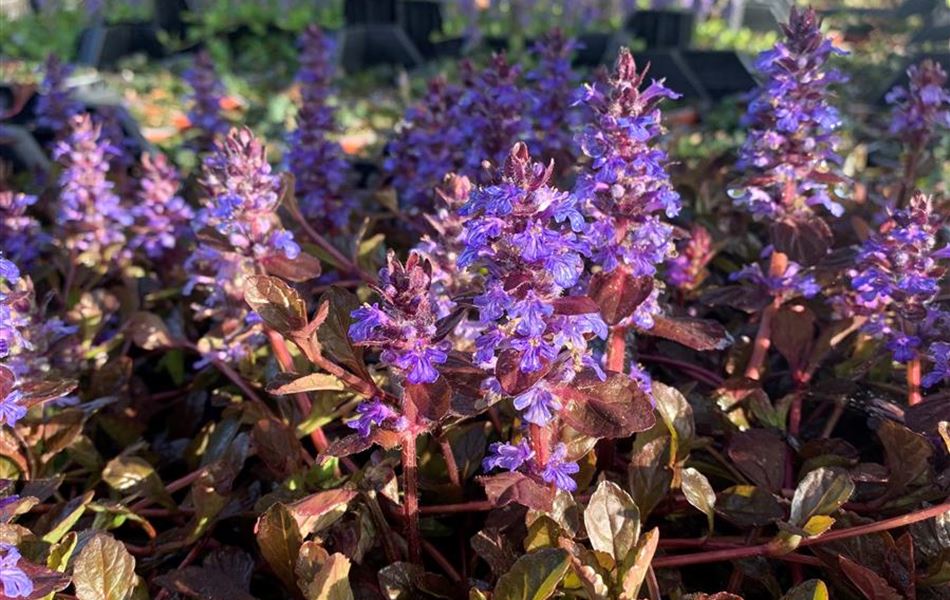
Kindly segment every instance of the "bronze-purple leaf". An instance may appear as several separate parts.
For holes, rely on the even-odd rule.
[[[542,368],[534,372],[528,373],[522,372],[520,366],[521,354],[514,350],[509,349],[501,352],[498,358],[495,369],[495,375],[498,380],[503,391],[510,395],[516,395],[529,388],[545,376],[551,369],[553,363],[542,359]]]
[[[248,304],[261,318],[266,324],[279,333],[289,335],[295,331],[304,329],[308,323],[305,303],[294,289],[278,278],[261,275],[248,277],[245,288],[245,300]]]
[[[773,319],[771,340],[777,350],[788,362],[793,371],[803,368],[812,351],[815,325],[815,314],[802,304],[784,305],[776,314]]]
[[[752,429],[734,434],[730,441],[727,453],[738,469],[756,485],[774,493],[780,492],[783,486],[787,447],[785,441],[776,433],[763,429]]]
[[[452,396],[452,389],[444,377],[439,377],[435,382],[419,384],[406,383],[405,392],[413,403],[419,414],[431,421],[438,422],[448,414]]]
[[[600,309],[598,304],[592,298],[585,296],[569,296],[555,299],[553,303],[554,312],[557,314],[574,315],[596,313]]]
[[[654,326],[645,332],[652,335],[673,341],[695,350],[700,351],[722,350],[728,347],[733,341],[731,337],[721,324],[715,321],[703,319],[669,317],[657,314],[654,318]]]
[[[306,253],[302,253],[293,259],[289,259],[283,254],[275,254],[264,257],[261,262],[267,273],[294,282],[306,282],[319,276],[322,271],[320,260]]]
[[[771,239],[776,251],[786,254],[792,260],[801,264],[810,266],[816,263],[826,255],[833,240],[832,232],[824,220],[816,216],[812,216],[808,218],[784,219],[774,222],[770,229]]]
[[[619,268],[607,273],[601,272],[592,277],[589,288],[589,295],[598,306],[605,321],[609,324],[616,324],[632,314],[640,304],[648,298],[653,289],[653,278],[646,276],[634,277],[623,269]]]
[[[33,590],[29,595],[21,597],[24,600],[37,600],[65,589],[70,585],[70,577],[64,573],[57,572],[42,566],[37,565],[26,560],[21,559],[17,565],[27,576],[33,584]]]
[[[20,385],[20,390],[23,395],[21,400],[21,404],[29,408],[43,403],[61,398],[66,396],[75,390],[78,384],[77,380],[66,378],[56,378],[58,379],[40,380],[32,380],[24,382]]]
[[[555,392],[563,402],[562,416],[569,425],[579,432],[590,436],[602,438],[622,438],[651,428],[655,423],[655,417],[649,397],[629,378],[620,373],[609,372],[605,381],[601,381],[593,371],[587,370],[578,375],[570,385],[557,388]]]
[[[533,509],[547,512],[552,510],[554,498],[554,490],[549,486],[544,485],[521,473],[515,472],[496,474],[477,478],[478,482],[484,486],[487,497],[495,505],[499,507],[514,503]]]

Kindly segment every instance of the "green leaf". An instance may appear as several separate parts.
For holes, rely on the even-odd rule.
[[[643,534],[636,547],[622,563],[625,571],[621,571],[622,575],[620,583],[622,591],[621,600],[636,600],[641,586],[646,576],[658,546],[660,536],[658,528],[654,528]]]
[[[295,567],[303,540],[296,520],[288,507],[280,503],[276,503],[269,508],[258,520],[255,531],[259,547],[264,558],[288,589],[294,589],[296,585]]]
[[[657,410],[670,432],[671,437],[670,446],[670,461],[672,465],[685,459],[689,452],[691,442],[695,434],[695,428],[692,408],[679,390],[659,382],[654,382],[652,388]]]
[[[670,433],[664,425],[657,425],[652,429],[637,436],[634,442],[630,465],[628,467],[628,486],[642,516],[644,520],[668,493],[673,479],[673,473],[669,466]]]
[[[69,532],[62,540],[51,547],[47,559],[47,567],[52,571],[61,573],[65,571],[68,565],[70,559],[77,545],[78,537],[75,532]],[[51,593],[43,598],[43,600],[53,600],[55,594]]]
[[[125,600],[131,595],[135,582],[135,561],[123,544],[106,534],[97,534],[82,549],[74,563],[73,578],[77,600]]]
[[[624,560],[637,543],[640,531],[640,514],[637,506],[629,495],[613,482],[601,481],[591,498],[584,512],[584,521],[591,544],[594,549],[608,554],[618,563]]]
[[[325,560],[311,577],[306,580],[300,579],[299,585],[307,600],[353,600],[354,596],[348,580],[350,566],[350,560],[340,553],[334,553]]]
[[[818,579],[811,579],[791,589],[783,596],[781,600],[829,600],[830,596],[826,584],[822,581]]]
[[[690,467],[682,470],[682,490],[688,502],[707,516],[709,533],[713,530],[716,499],[715,493],[707,478],[696,469]]]
[[[544,600],[551,597],[568,570],[570,562],[568,552],[559,548],[546,548],[525,555],[518,559],[509,571],[500,577],[494,589],[493,600]]]
[[[819,468],[808,473],[799,484],[794,493],[791,509],[790,522],[793,526],[802,527],[812,517],[816,515],[829,515],[834,512],[850,498],[854,491],[855,487],[847,472],[839,468]]]
[[[59,541],[65,536],[81,517],[85,511],[87,505],[93,498],[94,492],[90,491],[81,496],[73,499],[64,505],[52,522],[53,524],[47,533],[42,537],[43,541],[51,544]]]
[[[345,367],[355,374],[368,376],[363,359],[363,348],[353,346],[349,338],[348,332],[352,319],[349,315],[360,306],[359,299],[352,293],[342,288],[330,287],[320,298],[320,304],[328,303],[328,311],[325,319],[319,326],[317,330],[317,337],[323,353],[333,361]]]
[[[286,395],[317,391],[341,391],[345,388],[342,382],[334,376],[326,373],[314,373],[300,377],[295,374],[288,373],[276,378],[267,385],[267,392],[276,395]]]

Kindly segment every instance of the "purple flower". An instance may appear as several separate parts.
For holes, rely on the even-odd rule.
[[[347,422],[347,426],[357,431],[360,436],[366,438],[370,436],[374,427],[387,426],[397,431],[405,428],[405,421],[394,409],[383,403],[377,397],[370,401],[359,404],[356,409],[358,417],[351,421]]]
[[[793,261],[788,261],[785,271],[780,275],[765,274],[760,264],[756,263],[747,265],[730,275],[730,281],[747,281],[762,287],[768,291],[770,296],[788,299],[798,295],[810,298],[814,296],[820,291],[820,287],[812,274],[803,270],[802,266]]]
[[[338,143],[328,138],[335,132],[334,115],[328,101],[333,91],[335,46],[332,39],[325,35],[317,25],[309,25],[300,36],[300,66],[296,80],[300,90],[301,102],[296,118],[297,127],[288,139],[290,148],[287,161],[290,170],[295,176],[297,200],[305,216],[325,229],[336,230],[346,229],[353,206],[352,195],[342,192],[349,168]]]
[[[522,439],[518,444],[495,442],[490,445],[488,450],[489,455],[484,458],[482,462],[482,467],[484,471],[489,471],[496,468],[502,468],[510,471],[514,471],[519,469],[534,457],[534,453],[526,439]]]
[[[11,428],[21,419],[27,414],[27,408],[20,403],[22,400],[22,393],[18,390],[13,390],[7,394],[5,398],[0,399],[0,423],[4,423]]]
[[[113,184],[107,177],[110,158],[118,151],[100,138],[100,127],[94,124],[88,113],[72,118],[70,135],[58,144],[54,154],[64,167],[60,177],[60,203],[56,218],[59,231],[57,238],[67,249],[77,254],[77,260],[82,264],[95,268],[117,262],[124,257],[125,228],[132,224],[132,217],[113,189]]]
[[[923,150],[935,135],[939,134],[940,130],[950,128],[950,90],[946,88],[948,77],[939,63],[926,59],[919,64],[911,66],[907,71],[909,82],[908,88],[897,86],[887,94],[886,100],[893,108],[890,133],[898,135],[910,152]]]
[[[440,375],[435,366],[446,362],[451,345],[447,340],[435,341],[437,316],[436,307],[431,291],[431,267],[419,254],[411,253],[404,266],[390,251],[386,267],[380,271],[379,284],[375,287],[382,300],[382,304],[364,305],[351,313],[354,322],[350,325],[349,334],[355,344],[381,349],[381,362],[394,368],[412,384],[434,383]]]
[[[36,196],[11,192],[0,192],[0,241],[0,250],[12,259],[27,268],[39,257],[44,247],[50,242],[50,238],[42,229],[38,220],[27,212],[38,201]]]
[[[933,387],[942,381],[950,380],[950,343],[944,342],[934,342],[929,348],[927,356],[933,363],[933,369],[920,381],[925,388]]]
[[[747,177],[729,192],[736,204],[752,213],[755,217],[772,219],[790,215],[811,214],[814,206],[822,205],[837,217],[844,209],[831,196],[828,180],[845,181],[836,170],[841,158],[835,153],[839,139],[834,132],[840,125],[841,119],[836,108],[832,107],[829,86],[846,80],[838,70],[826,68],[826,63],[833,54],[842,54],[820,30],[820,21],[814,9],[799,10],[793,7],[788,24],[783,26],[786,38],[759,56],[756,65],[766,81],[756,92],[749,105],[745,121],[749,126],[747,137],[740,151],[737,168],[746,171]]]
[[[715,254],[712,244],[712,239],[708,230],[700,225],[694,224],[690,232],[690,236],[686,242],[679,250],[677,256],[667,261],[667,281],[675,287],[687,292],[697,289],[706,276],[706,267]]]
[[[546,425],[552,421],[557,411],[562,407],[551,392],[542,384],[537,384],[514,398],[514,406],[523,413],[525,420],[536,425]]]
[[[185,71],[183,77],[192,89],[192,94],[188,98],[192,104],[188,114],[190,127],[198,131],[197,145],[199,150],[209,149],[215,137],[227,133],[229,126],[221,111],[221,101],[225,93],[225,88],[218,78],[212,58],[207,51],[202,50],[195,55],[192,67]]]
[[[862,329],[870,335],[885,339],[896,360],[903,362],[913,359],[918,351],[930,340],[946,339],[950,334],[950,328],[943,319],[934,317],[943,313],[939,308],[940,282],[946,272],[949,246],[937,247],[938,232],[945,217],[935,210],[929,197],[917,191],[911,199],[907,208],[895,211],[876,234],[870,236],[859,249],[854,269],[849,272],[852,294],[845,297],[846,310],[869,317]]]
[[[8,598],[15,598],[28,597],[33,593],[34,585],[23,569],[18,566],[21,556],[18,550],[14,545],[0,543],[0,551],[3,555],[0,559],[0,583],[3,587],[4,596]]]
[[[561,30],[555,29],[542,36],[531,49],[537,60],[537,66],[526,74],[526,92],[532,124],[532,135],[530,145],[535,154],[545,157],[557,157],[560,161],[574,154],[574,149],[572,129],[578,124],[578,112],[571,106],[571,97],[566,91],[577,87],[576,75],[571,68],[571,59],[578,44],[565,36]]]
[[[130,242],[132,248],[142,248],[147,256],[152,259],[160,259],[182,241],[190,237],[194,211],[178,193],[179,185],[178,173],[163,154],[152,155],[147,153],[142,155],[141,162],[142,173],[136,203],[131,212],[135,218],[134,235]]]
[[[56,55],[49,54],[43,66],[44,77],[39,90],[40,94],[36,104],[37,125],[51,131],[57,139],[66,135],[73,117],[83,112],[83,107],[73,96],[66,83],[72,71],[72,67],[61,61]]]
[[[553,484],[560,489],[569,492],[573,492],[577,490],[577,485],[571,475],[578,473],[581,468],[576,463],[564,461],[567,451],[566,446],[562,443],[557,445],[548,460],[541,472],[541,476],[544,481]]]

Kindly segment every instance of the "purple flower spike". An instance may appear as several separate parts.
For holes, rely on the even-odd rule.
[[[847,80],[839,71],[827,68],[826,63],[832,55],[842,54],[821,31],[819,18],[813,9],[801,10],[793,8],[788,25],[783,26],[786,38],[759,56],[756,65],[766,80],[750,102],[745,120],[751,129],[740,151],[737,167],[747,172],[747,179],[730,192],[736,204],[752,213],[756,218],[771,219],[812,214],[814,206],[824,206],[833,216],[840,216],[844,208],[830,195],[836,192],[828,181],[846,181],[837,171],[841,158],[835,153],[839,140],[834,132],[841,125],[841,117],[831,102],[830,86]]]
[[[58,144],[54,155],[64,167],[59,180],[61,188],[57,221],[60,231],[57,237],[67,249],[77,254],[79,262],[91,267],[113,264],[125,255],[124,248],[126,241],[125,228],[132,224],[132,217],[115,192],[113,183],[108,179],[109,160],[118,151],[100,138],[100,127],[95,125],[88,113],[72,118],[70,135]]]
[[[577,485],[571,475],[578,473],[581,468],[576,463],[564,461],[567,451],[565,444],[558,444],[541,471],[541,477],[545,482],[553,484],[560,489],[569,492],[573,492],[577,490]]]
[[[9,544],[0,544],[0,553],[4,553],[0,560],[0,584],[2,584],[4,597],[9,598],[24,598],[29,596],[33,593],[34,585],[23,569],[18,566],[21,556],[17,548]]]
[[[194,211],[178,193],[179,185],[178,173],[163,154],[152,155],[144,153],[141,160],[142,175],[136,204],[132,210],[136,220],[135,234],[131,241],[132,248],[142,248],[147,256],[152,259],[159,259],[190,235]]]
[[[889,132],[898,136],[909,149],[924,149],[939,130],[950,128],[950,91],[947,87],[948,76],[939,63],[928,59],[908,69],[909,84],[907,88],[897,86],[886,95],[886,101],[893,106],[893,114]]]
[[[484,458],[482,462],[482,470],[489,471],[496,468],[502,468],[511,471],[517,470],[523,466],[534,457],[534,453],[526,439],[522,439],[518,444],[495,442],[490,445],[488,450],[489,455]]]
[[[515,407],[522,412],[526,421],[538,425],[546,425],[552,421],[557,411],[562,407],[550,391],[541,383],[516,396],[513,403]]]
[[[434,341],[437,320],[436,305],[431,293],[432,267],[423,257],[413,251],[404,265],[390,252],[386,267],[380,271],[380,280],[376,289],[382,300],[381,304],[365,305],[351,313],[354,320],[349,329],[350,338],[358,345],[379,348],[382,362],[397,370],[410,384],[434,383],[440,376],[436,366],[446,362],[451,345],[447,340]]]
[[[928,357],[933,363],[933,368],[922,380],[922,385],[926,388],[932,387],[943,381],[950,381],[950,343],[944,342],[934,342],[930,347],[928,353]]]
[[[60,60],[57,56],[50,54],[45,61],[43,69],[44,76],[40,89],[40,93],[36,106],[37,124],[41,127],[51,130],[57,139],[67,134],[72,118],[83,112],[83,107],[73,96],[71,91],[66,87],[66,81],[72,73],[72,67]]]
[[[198,131],[198,138],[197,142],[199,150],[208,150],[216,136],[225,134],[228,130],[229,126],[221,112],[221,101],[225,94],[225,89],[216,72],[213,60],[208,52],[204,50],[196,53],[192,67],[183,74],[184,78],[192,89],[192,93],[189,97],[191,108],[188,114],[190,127]]]
[[[339,144],[329,138],[335,131],[333,111],[328,102],[333,90],[335,44],[317,25],[311,25],[302,33],[299,41],[300,53],[300,67],[296,79],[301,94],[301,103],[297,116],[297,128],[289,137],[290,148],[287,163],[296,180],[296,197],[305,216],[326,230],[346,230],[353,207],[352,195],[344,193],[343,189],[349,167]]]
[[[27,268],[39,257],[43,249],[50,241],[50,237],[42,230],[40,222],[29,213],[30,208],[38,201],[36,196],[5,191],[0,193],[0,249],[10,258]]]

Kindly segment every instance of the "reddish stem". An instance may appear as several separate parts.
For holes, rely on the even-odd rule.
[[[461,490],[461,480],[459,471],[450,442],[446,437],[440,436],[439,441],[440,449],[446,464],[447,472],[450,480],[453,486]]]
[[[626,339],[627,327],[618,325],[611,326],[606,349],[606,367],[608,371],[612,371],[620,373],[624,373],[625,361]]]
[[[907,399],[910,406],[920,404],[923,400],[921,392],[921,363],[920,358],[915,355],[915,358],[908,362],[906,375],[907,383]]]
[[[923,509],[904,515],[864,525],[829,532],[820,536],[803,539],[798,547],[805,547],[890,530],[933,518],[950,510],[950,501],[940,505]],[[656,568],[669,568],[763,556],[767,556],[782,559],[788,555],[775,554],[775,549],[771,543],[732,548],[675,556],[668,556],[655,559],[652,564]]]
[[[723,378],[718,374],[698,365],[663,356],[639,353],[638,358],[643,361],[674,367],[687,371],[696,379],[713,387],[721,387],[724,382]]]
[[[761,316],[758,330],[753,344],[752,353],[745,371],[745,377],[754,380],[759,380],[771,343],[771,335],[772,321],[775,315],[781,307],[782,301],[780,297],[775,297],[771,303],[764,309]],[[771,277],[779,277],[785,274],[788,263],[788,255],[775,251],[771,256],[769,272]]]
[[[409,424],[402,436],[401,458],[402,462],[404,482],[404,513],[410,562],[421,565],[421,538],[419,528],[418,466],[417,459],[416,432],[418,417],[416,407],[407,389],[404,396],[402,404],[402,411]]]
[[[299,211],[291,210],[293,215],[303,229],[315,244],[325,251],[338,266],[342,270],[349,274],[358,276],[362,280],[368,283],[374,283],[376,279],[363,271],[357,264],[346,257],[338,250],[323,236],[317,232],[309,225],[304,217]]]

